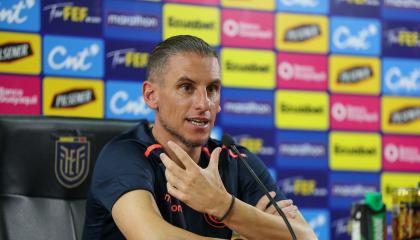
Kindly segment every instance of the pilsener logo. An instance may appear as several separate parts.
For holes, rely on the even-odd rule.
[[[103,62],[104,54],[103,43],[101,39],[81,38],[70,37],[44,36],[44,69],[45,73],[49,74],[71,76],[103,77]]]
[[[276,15],[277,36],[276,37],[276,48],[280,50],[304,52],[325,53],[328,51],[328,19],[323,16],[300,15],[294,14],[285,14],[281,13]]]
[[[382,70],[383,80],[382,87],[383,85],[383,92],[386,94],[399,95],[403,95],[420,96],[420,61],[416,60],[412,60],[391,58],[383,58],[383,66]]]
[[[275,73],[275,57],[272,51],[238,49],[228,48],[223,48],[221,51],[222,79],[223,86],[233,87],[260,88],[272,89],[275,85],[274,81]]]
[[[379,94],[380,90],[380,60],[376,58],[359,57],[355,57],[335,55],[331,55],[329,59],[330,88],[332,92],[351,93],[371,94],[374,95]]]
[[[378,171],[381,167],[381,137],[377,134],[336,132],[332,132],[329,139],[330,143],[329,151],[331,169],[336,170],[347,170],[370,171]]]
[[[55,78],[46,77],[43,81],[43,113],[46,115],[53,115],[79,117],[86,117],[103,118],[103,107],[104,93],[103,82],[100,80],[76,79]]]
[[[413,98],[393,97],[383,96],[382,99],[382,131],[389,133],[402,133],[413,134],[420,133],[420,100]]]
[[[334,53],[354,54],[365,55],[379,55],[381,50],[381,41],[380,34],[381,30],[379,21],[372,19],[368,20],[364,19],[341,17],[331,17],[331,27],[332,31],[330,40],[331,50]]]
[[[277,10],[281,12],[285,11],[288,12],[293,12],[312,13],[325,14],[328,12],[329,6],[328,1],[310,0],[277,0]]]
[[[40,62],[41,55],[41,51],[40,46],[41,40],[39,35],[31,34],[4,32],[0,32],[0,36],[2,36],[0,39],[0,71],[3,72],[17,73],[34,74],[39,74],[41,69]]]
[[[182,5],[170,4],[165,4],[163,7],[163,20],[164,24],[163,29],[163,37],[168,38],[175,35],[188,33],[203,39],[211,45],[220,45],[220,13],[217,8]]]
[[[394,171],[420,171],[420,137],[406,137],[392,136],[384,135],[383,140],[384,147],[383,149],[384,169]]]
[[[43,23],[46,27],[46,31],[50,33],[67,33],[78,34],[83,33],[83,35],[100,35],[102,25],[101,8],[99,8],[94,4],[87,1],[72,0],[59,3],[53,0],[47,0],[43,2]]]
[[[280,128],[295,129],[325,130],[329,127],[328,114],[328,95],[324,93],[313,92],[285,91],[277,91],[275,96],[276,108],[276,127]]]
[[[40,27],[40,1],[34,0],[4,0],[0,2],[0,28],[3,29],[22,31],[39,31]]]

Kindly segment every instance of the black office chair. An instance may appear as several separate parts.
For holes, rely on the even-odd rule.
[[[103,145],[116,135],[134,126],[136,122],[96,119],[84,119],[20,116],[0,116],[0,240],[18,240],[22,239],[41,240],[53,239],[68,240],[81,239],[85,213],[85,200],[94,163]]]

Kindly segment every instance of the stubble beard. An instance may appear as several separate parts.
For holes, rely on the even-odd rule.
[[[160,117],[159,117],[163,128],[174,137],[182,142],[186,147],[190,148],[194,148],[203,146],[207,141],[207,139],[203,141],[193,141],[189,140],[183,136],[176,130],[172,128]]]

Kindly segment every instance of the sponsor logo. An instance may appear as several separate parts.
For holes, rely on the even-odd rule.
[[[274,10],[275,8],[275,0],[248,0],[244,1],[232,0],[221,0],[221,4],[223,7],[234,8],[254,9],[257,10]]]
[[[329,141],[330,141],[329,153],[331,170],[348,170],[371,171],[378,171],[381,167],[381,156],[380,152],[381,146],[381,139],[378,134],[362,133],[331,132]]]
[[[397,146],[393,144],[389,144],[387,145],[386,145],[384,150],[384,154],[386,158],[389,162],[397,162],[395,161],[399,160],[402,162],[413,163],[420,163],[420,156],[419,149],[416,147],[402,146]]]
[[[277,35],[276,40],[276,46],[278,50],[294,51],[301,52],[326,53],[328,50],[328,19],[324,16],[291,14],[279,13],[276,16],[276,24],[277,28],[276,31]]]
[[[324,72],[316,72],[316,70],[314,66],[306,65],[295,64],[288,62],[283,62],[279,64],[278,68],[279,76],[283,79],[287,81],[292,79],[296,79],[307,82],[324,82],[326,78],[326,73]]]
[[[107,107],[106,118],[133,119],[147,118],[150,122],[154,120],[154,111],[147,106],[141,93],[138,89],[141,89],[141,84],[137,82],[110,81],[107,82]]]
[[[281,156],[296,157],[307,157],[311,158],[315,157],[316,158],[325,156],[326,152],[326,146],[323,144],[318,144],[310,143],[304,142],[306,143],[283,143],[279,144],[279,153]]]
[[[383,195],[383,200],[386,206],[388,211],[392,211],[392,192],[397,188],[416,188],[420,178],[418,173],[412,173],[414,174],[406,173],[397,173],[383,172],[381,176],[381,192]]]
[[[418,0],[384,0],[384,6],[389,7],[401,8],[412,9],[420,9],[420,1]]]
[[[383,136],[384,146],[383,152],[384,160],[384,169],[391,170],[403,170],[411,171],[420,170],[420,138],[412,137]]]
[[[192,35],[202,38],[211,45],[220,45],[220,14],[219,9],[210,7],[205,7],[189,5],[165,4],[163,7],[163,15],[164,27],[163,31],[165,39],[178,34],[183,34],[187,31]]]
[[[351,5],[356,5],[373,6],[380,6],[380,1],[378,0],[334,0],[335,3],[345,3]]]
[[[86,137],[80,136],[82,137],[60,137],[56,140],[55,159],[55,174],[58,181],[61,185],[67,188],[74,188],[78,186],[83,183],[87,176],[89,172],[90,158],[90,141],[88,141]]]
[[[49,74],[54,74],[74,76],[82,76],[99,77],[103,75],[103,42],[100,40],[85,38],[78,38],[68,37],[68,38],[52,36],[46,36],[44,39],[44,71]]]
[[[103,113],[104,99],[103,94],[104,92],[102,80],[82,79],[52,78],[48,77],[43,80],[43,113],[47,115],[72,116],[77,117],[86,117],[103,118]]]
[[[317,0],[280,0],[280,3],[286,6],[292,6],[309,7],[315,7],[319,5],[319,1]]]
[[[419,53],[420,49],[420,28],[417,23],[408,21],[400,22],[387,21],[383,23],[383,44],[384,46],[383,51],[384,55],[391,56],[400,56],[405,58],[410,57],[414,58],[418,58]]]
[[[360,96],[356,97],[352,96],[331,95],[331,128],[336,129],[343,129],[366,130],[371,130],[375,131],[379,130],[379,99],[376,97],[366,97]]]
[[[420,101],[415,98],[407,98],[399,97],[383,96],[382,99],[382,119],[382,131],[389,133],[404,133],[411,134],[420,133],[419,129],[420,125]]]
[[[224,88],[221,100],[221,104],[222,114],[220,115],[221,123],[225,126],[232,126],[236,127],[243,126],[247,127],[252,126],[270,127],[274,126],[273,119],[274,104],[273,103],[273,92],[270,90],[252,90],[238,89]]]
[[[364,28],[359,31],[356,35],[352,35],[350,29],[346,26],[339,26],[333,34],[333,42],[336,48],[340,49],[344,49],[351,48],[358,50],[366,50],[370,48],[371,44],[367,40],[367,38],[374,36],[378,34],[378,30],[376,26],[371,24]]]
[[[159,27],[159,17],[157,16],[142,14],[136,14],[132,13],[132,14],[113,12],[108,12],[107,15],[107,24],[113,26],[127,27],[140,28],[151,29],[155,29]]]
[[[21,0],[17,1],[2,1],[0,4],[0,28],[13,30],[34,31],[39,31],[40,28],[39,13],[40,4],[39,1],[33,0]]]
[[[68,91],[56,94],[53,99],[51,107],[54,108],[72,108],[80,106],[92,102],[96,99],[95,96],[93,89],[73,89]]]
[[[334,184],[333,185],[331,189],[331,195],[335,196],[336,197],[355,197],[362,198],[364,197],[366,192],[373,192],[377,190],[377,187],[372,185],[373,186],[368,186],[360,184],[336,184],[338,183]]]
[[[275,67],[275,57],[273,51],[255,50],[247,50],[228,48],[223,48],[221,51],[222,79],[222,83],[224,86],[233,87],[258,88],[265,88],[270,89],[274,87]]]
[[[383,89],[384,93],[392,94],[405,95],[411,95],[416,96],[420,95],[420,62],[416,60],[397,59],[391,58],[385,58],[383,61]]]
[[[46,5],[43,7],[43,11],[49,11],[49,15],[48,18],[50,23],[56,19],[59,19],[63,21],[67,21],[79,23],[86,23],[97,24],[101,23],[101,18],[98,16],[89,16],[89,8],[84,6],[78,6],[73,3],[75,2],[66,2],[62,3],[59,3]]]
[[[331,11],[332,15],[341,16],[362,16],[371,18],[374,17],[380,17],[381,4],[381,0],[332,0],[331,3]]]
[[[238,114],[243,114],[264,115],[271,115],[273,112],[271,103],[259,102],[253,101],[249,102],[239,101],[232,101],[226,100],[224,103],[223,107],[225,112],[227,113]]]
[[[396,111],[391,112],[390,118],[389,119],[389,123],[392,124],[404,124],[409,123],[415,121],[420,118],[420,106],[414,106],[410,107],[407,107],[400,109]]]
[[[313,92],[283,91],[276,91],[276,126],[279,128],[286,128],[324,130],[328,128],[328,96],[324,93]]]
[[[377,58],[355,57],[335,55],[331,55],[329,59],[330,87],[331,91],[334,92],[366,94],[379,94],[380,90],[380,60]]]
[[[41,40],[39,35],[31,34],[18,33],[6,32],[0,32],[1,37],[0,42],[0,71],[3,72],[17,73],[34,74],[40,74],[40,44]]]
[[[420,40],[419,35],[420,33],[416,31],[411,31],[407,28],[405,27],[401,27],[399,28],[388,29],[385,33],[386,34],[388,43],[395,45],[408,47],[420,47]]]
[[[137,68],[144,68],[147,66],[149,55],[149,53],[145,52],[138,52],[133,48],[128,48],[124,49],[120,49],[113,51],[107,53],[106,56],[107,58],[111,58],[112,62],[111,66],[114,68],[122,65],[126,67]]]
[[[324,187],[317,186],[317,181],[314,179],[308,179],[301,175],[300,175],[289,178],[285,178],[281,180],[281,182],[280,186],[283,191],[286,195],[291,194],[293,194],[299,196],[308,196],[323,197],[328,195],[328,189]]]
[[[29,114],[34,115],[40,113],[40,88],[39,79],[35,77],[18,76],[8,75],[0,75],[0,104],[1,114]]]
[[[347,209],[347,211],[343,211],[337,212],[338,211],[333,211],[331,217],[332,217],[331,224],[331,239],[340,239],[344,240],[345,239],[351,239],[351,234],[352,230],[351,225],[349,214]]]
[[[33,55],[33,52],[31,46],[29,42],[22,42],[20,43],[11,43],[1,44],[0,47],[0,62],[12,62],[29,56]]]
[[[274,17],[271,13],[255,12],[248,12],[237,10],[230,10],[226,9],[222,11],[222,41],[223,45],[228,46],[248,47],[265,48],[272,48],[274,41],[274,33],[273,31]]]

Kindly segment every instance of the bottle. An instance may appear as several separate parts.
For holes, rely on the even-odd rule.
[[[354,203],[352,207],[351,217],[352,227],[352,240],[385,240],[387,236],[386,235],[386,217],[385,219],[386,209],[384,202],[383,204],[381,193],[375,192],[366,192],[364,201]]]

